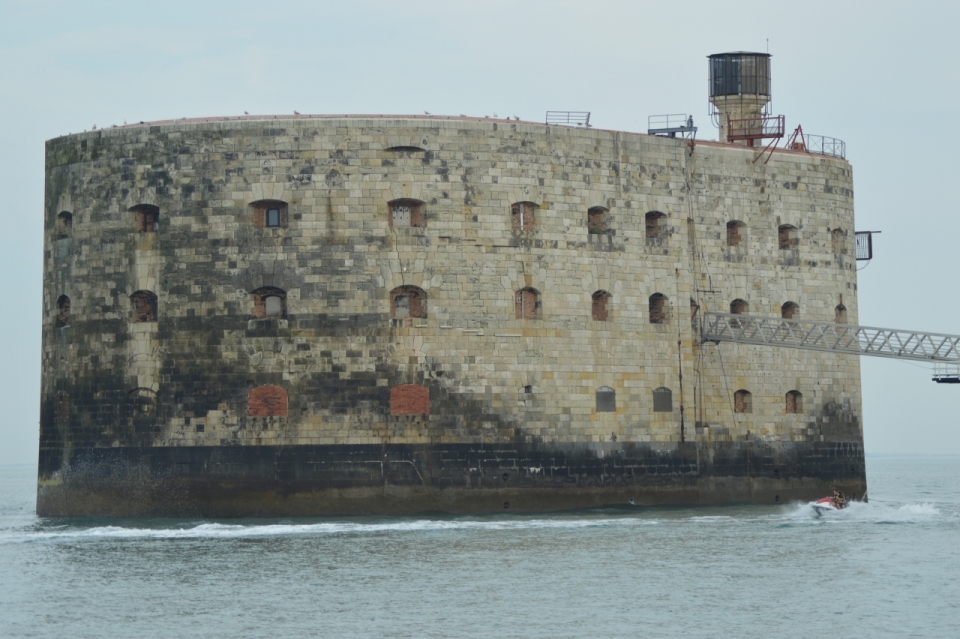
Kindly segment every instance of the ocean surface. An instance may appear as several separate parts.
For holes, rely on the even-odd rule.
[[[443,516],[362,519],[196,520],[42,519],[34,515],[35,467],[0,466],[0,637],[84,638],[219,637],[701,637],[960,637],[960,457],[867,457],[870,502],[818,517],[807,504],[612,508],[547,515]]]

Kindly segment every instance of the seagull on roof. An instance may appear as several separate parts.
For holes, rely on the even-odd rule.
[[[248,111],[244,111],[245,116],[246,115],[249,115]]]
[[[499,117],[498,116],[494,111],[493,116],[495,118]]]
[[[298,111],[294,110],[294,114],[296,115],[300,115],[300,113]]]
[[[432,115],[427,111],[425,109],[424,114],[427,115]]]

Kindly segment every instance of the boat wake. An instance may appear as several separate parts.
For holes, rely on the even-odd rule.
[[[816,510],[813,502],[797,502],[785,507],[789,509],[783,515],[788,519],[803,521],[844,522],[855,522],[885,524],[914,523],[925,521],[943,515],[942,511],[935,505],[930,503],[919,503],[897,504],[851,501],[843,510]]]

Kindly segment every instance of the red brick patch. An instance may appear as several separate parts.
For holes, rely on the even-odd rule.
[[[288,394],[286,390],[280,387],[271,385],[263,385],[250,390],[248,397],[248,415],[253,417],[288,416]]]
[[[396,415],[426,415],[430,413],[430,406],[429,389],[420,385],[406,384],[393,387],[390,391],[390,402],[391,414]]]

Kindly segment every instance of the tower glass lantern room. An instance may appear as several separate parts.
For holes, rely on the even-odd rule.
[[[772,137],[764,134],[768,124],[762,119],[768,115],[768,108],[771,98],[770,54],[747,52],[732,52],[709,55],[709,100],[711,104],[711,117],[720,130],[720,141],[752,145],[752,138]]]

